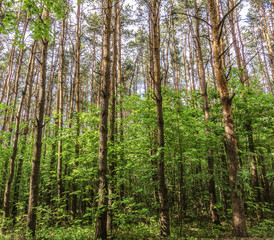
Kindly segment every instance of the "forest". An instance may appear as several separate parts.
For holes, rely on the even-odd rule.
[[[274,1],[269,0],[35,0],[0,0],[0,226],[0,239],[48,239],[52,240],[101,239],[269,239],[274,238],[273,201],[274,97]]]

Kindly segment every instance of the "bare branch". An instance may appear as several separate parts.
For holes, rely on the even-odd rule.
[[[185,13],[175,12],[175,11],[171,14],[181,14],[187,16],[192,17],[196,19],[200,20],[207,24],[208,26],[212,27],[212,25],[210,23],[203,19],[194,15],[192,15]]]

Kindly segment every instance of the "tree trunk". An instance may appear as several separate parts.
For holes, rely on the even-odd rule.
[[[45,101],[46,76],[47,63],[48,41],[44,36],[41,42],[42,47],[41,66],[41,71],[39,83],[39,88],[38,107],[36,117],[36,123],[34,129],[34,138],[35,136],[33,155],[31,175],[30,182],[30,186],[29,203],[27,219],[27,228],[31,230],[33,236],[35,235],[36,223],[36,208],[38,205],[39,181],[40,162],[42,147],[42,132],[44,123]],[[44,19],[49,19],[49,11],[45,9],[44,15]]]
[[[108,201],[108,206],[107,225],[107,229],[111,231],[112,232],[113,223],[112,203],[114,198],[115,192],[115,181],[114,177],[115,173],[116,158],[117,158],[116,154],[114,150],[115,146],[115,130],[116,108],[116,101],[117,67],[117,28],[118,6],[119,2],[115,2],[114,7],[114,18],[113,41],[112,40],[113,47],[113,56],[112,65],[111,82],[110,84],[111,88],[110,92],[111,98],[111,104],[110,102],[111,108],[109,117],[110,125],[110,129],[109,138],[110,146],[113,148],[109,158],[109,185],[108,192],[109,196]]]
[[[108,191],[107,184],[107,150],[108,120],[109,92],[110,78],[110,62],[110,49],[111,27],[112,5],[112,0],[102,0],[103,4],[104,14],[104,38],[102,74],[101,81],[102,86],[101,91],[101,100],[100,104],[101,108],[100,118],[99,137],[99,185],[98,216],[96,222],[95,239],[107,239],[107,197],[106,195]]]
[[[255,147],[253,137],[253,133],[252,124],[250,120],[250,115],[248,111],[249,110],[246,110],[246,114],[247,120],[245,126],[244,126],[247,132],[248,138],[248,143],[250,155],[251,173],[252,175],[251,184],[253,188],[256,193],[256,201],[259,202],[260,200],[259,182],[258,179],[256,162],[255,153]],[[236,37],[236,33],[234,23],[234,11],[235,11],[235,16],[237,16],[237,10],[233,10],[229,15],[229,20],[231,31],[234,46],[235,54],[236,52],[237,65],[240,72],[239,74],[240,80],[243,86],[249,86],[249,79],[247,69],[244,63],[242,54],[241,53],[239,46],[238,41]],[[230,8],[234,8],[235,4],[233,0],[230,0]],[[243,95],[242,94],[243,100],[247,105],[247,100],[245,96]],[[239,38],[241,34],[239,31]]]
[[[80,24],[81,6],[80,2],[78,2],[77,9],[77,13],[76,20],[77,18],[76,29],[76,34],[75,39],[76,37],[75,52],[75,64],[74,77],[74,81],[76,85],[76,112],[75,110],[76,116],[76,123],[75,150],[75,157],[74,170],[76,170],[78,166],[78,162],[80,151],[79,146],[80,126],[79,116],[80,112],[80,100],[81,102],[80,95],[81,88],[80,69]],[[77,207],[77,194],[74,193],[72,196],[71,211],[74,218],[76,217]],[[72,192],[76,192],[77,191],[77,187],[75,179],[74,180],[72,184]]]
[[[10,82],[12,74],[13,62],[14,61],[15,45],[13,45],[11,49],[9,59],[8,74],[5,81],[2,91],[2,95],[0,101],[0,103],[2,103],[4,99],[5,95],[5,91],[7,87],[7,91],[6,102],[8,106],[10,95],[10,86],[11,86]],[[21,2],[19,9],[17,17],[17,22],[16,29],[17,31],[19,27],[22,10],[22,4]],[[14,40],[15,42],[17,41],[17,37],[16,36]]]
[[[233,118],[232,105],[232,99],[229,95],[229,93],[227,81],[223,66],[224,66],[223,59],[221,57],[223,53],[223,47],[221,39],[221,30],[222,24],[219,24],[218,18],[218,10],[215,1],[207,0],[208,4],[208,10],[209,10],[212,28],[213,48],[214,63],[214,67],[216,75],[222,106],[223,118],[226,137],[227,145],[227,156],[229,177],[230,183],[232,204],[233,224],[233,235],[237,237],[247,237],[246,222],[244,207],[244,203],[241,195],[241,191],[238,176],[239,164],[238,159],[236,134],[235,134]]]
[[[196,17],[197,15],[196,22],[196,46],[198,58],[199,80],[200,78],[201,93],[203,97],[203,105],[205,120],[208,124],[210,121],[210,116],[208,99],[207,90],[207,85],[205,76],[205,72],[203,60],[203,59],[200,36],[200,25],[198,9],[196,0],[194,0],[195,11]],[[207,158],[208,162],[208,171],[210,178],[208,187],[209,191],[209,202],[210,200],[209,206],[211,218],[212,222],[218,224],[220,223],[219,216],[217,211],[215,207],[216,203],[216,193],[215,189],[214,170],[214,163],[213,152],[210,146],[209,145],[207,150],[208,154]],[[206,133],[208,137],[209,137],[211,130],[210,126],[206,125]]]
[[[263,35],[265,39],[266,44],[268,52],[269,64],[271,69],[272,75],[272,80],[274,80],[274,58],[273,49],[272,47],[270,34],[269,27],[267,21],[267,20],[263,3],[263,0],[259,0],[259,6],[262,14],[260,18],[259,17],[262,26],[261,27],[263,30],[264,28]]]
[[[174,82],[175,90],[178,94],[179,88],[179,80],[178,65],[177,57],[176,48],[176,41],[175,37],[176,33],[175,31],[174,22],[172,23],[173,37],[173,43],[174,59],[175,73],[175,77]]]
[[[165,53],[165,70],[164,81],[164,85],[167,86],[168,84],[168,79],[169,63],[169,56],[170,40],[171,26],[172,22],[172,18],[173,4],[173,0],[171,0],[170,4],[171,4],[169,12],[169,16],[168,29],[167,41]],[[174,51],[175,53],[175,50]]]
[[[30,57],[31,60],[28,66],[27,72],[26,74],[26,78],[29,84],[28,97],[25,116],[26,116],[25,123],[26,121],[28,125],[24,128],[23,133],[23,137],[22,135],[23,141],[22,146],[21,153],[25,153],[27,139],[27,135],[29,132],[29,126],[30,111],[31,99],[32,93],[33,79],[35,64],[35,60],[37,44],[37,40],[35,40],[32,46]],[[12,213],[14,220],[17,215],[17,207],[19,196],[19,190],[22,171],[23,162],[24,158],[21,156],[18,161],[17,174],[16,173],[14,184],[15,182],[14,191],[13,201],[12,208]]]
[[[57,111],[57,117],[56,119],[58,127],[58,139],[57,152],[58,150],[57,157],[57,194],[59,201],[62,197],[63,188],[62,183],[62,159],[63,161],[62,154],[62,143],[61,136],[62,138],[61,132],[63,125],[63,83],[64,79],[63,75],[64,69],[64,41],[65,33],[66,21],[65,17],[62,21],[60,40],[59,55],[59,65],[58,76],[57,97],[56,107]]]
[[[154,66],[154,80],[156,87],[156,97],[157,117],[158,139],[158,144],[159,158],[157,163],[158,169],[159,192],[160,212],[161,236],[166,237],[170,235],[169,210],[168,198],[168,194],[166,185],[165,180],[165,174],[164,169],[165,171],[164,156],[164,125],[162,105],[161,82],[160,52],[160,28],[159,23],[160,15],[159,17],[160,11],[160,2],[157,0],[151,0],[152,16],[153,44]]]
[[[95,33],[96,33],[94,30],[93,43],[93,48],[92,65],[92,71],[91,75],[92,73],[91,79],[92,77],[91,82],[91,96],[90,103],[91,107],[96,101],[96,97],[95,84],[96,79],[95,77],[96,61],[96,40]]]
[[[124,164],[124,155],[123,144],[122,144],[124,140],[123,120],[124,117],[122,103],[123,105],[124,87],[124,81],[122,75],[122,70],[121,51],[121,41],[122,37],[121,26],[121,14],[120,5],[120,0],[117,0],[119,3],[117,6],[117,11],[118,13],[117,18],[117,22],[118,52],[118,73],[117,71],[118,83],[119,93],[118,102],[120,106],[119,113],[119,139],[122,146],[120,154],[120,164]],[[120,198],[122,201],[125,195],[125,188],[124,183],[121,183],[120,190]]]
[[[17,111],[15,123],[15,134],[13,146],[13,150],[12,155],[10,159],[10,171],[8,179],[6,183],[6,186],[4,196],[4,202],[3,217],[7,218],[8,216],[9,218],[9,208],[10,194],[11,186],[13,179],[15,168],[15,161],[17,153],[18,148],[19,132],[19,127],[21,119],[21,114],[27,89],[28,83],[28,72],[27,75],[25,79],[24,87],[22,92],[22,96],[20,102],[19,107]],[[19,61],[15,77],[15,81],[14,92],[15,96],[14,99],[15,99],[13,107],[13,111],[15,111],[16,107],[16,101],[18,93],[19,78],[20,76],[21,69],[24,51],[24,49],[21,49],[20,52]],[[24,27],[23,34],[22,44],[24,44],[24,41],[26,29],[28,24],[29,18],[27,17]],[[32,54],[29,61],[28,70],[29,71],[32,59],[31,61]],[[15,116],[13,115],[16,115],[12,113],[11,118],[11,122],[13,122]]]

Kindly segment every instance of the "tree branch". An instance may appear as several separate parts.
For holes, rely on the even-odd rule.
[[[192,17],[196,19],[200,20],[207,24],[208,26],[212,27],[212,25],[210,23],[203,19],[194,15],[192,15],[185,13],[175,12],[175,11],[171,14],[181,14],[187,16]]]
[[[230,13],[236,8],[240,5],[239,4],[244,0],[241,0],[233,7],[224,15],[222,19],[218,25],[218,29],[221,27],[218,39],[219,42],[222,35],[222,32],[225,20]]]

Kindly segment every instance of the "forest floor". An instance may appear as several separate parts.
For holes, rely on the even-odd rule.
[[[220,226],[215,226],[206,222],[194,222],[190,223],[185,223],[180,227],[171,228],[171,236],[167,239],[171,240],[180,239],[192,240],[205,239],[220,239],[227,240],[236,238],[231,237],[231,223],[227,222],[222,222]],[[46,227],[40,225],[37,231],[35,240],[90,240],[94,239],[94,226],[85,226],[79,223],[68,227]],[[109,235],[109,239],[122,240],[156,240],[161,239],[159,233],[159,226],[156,221],[154,224],[150,224],[140,223],[124,225],[116,228]],[[274,239],[274,221],[271,219],[265,219],[260,222],[248,222],[248,230],[249,238],[243,238],[241,239],[256,240],[269,240]],[[34,238],[25,234],[23,222],[21,227],[17,226],[17,227],[6,232],[6,235],[0,235],[0,240],[30,240]]]

